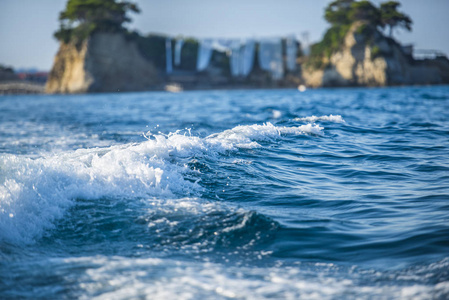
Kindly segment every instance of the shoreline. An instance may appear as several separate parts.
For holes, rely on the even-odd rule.
[[[165,85],[150,88],[146,90],[134,91],[128,91],[102,92],[72,93],[45,93],[45,84],[38,84],[33,82],[19,81],[10,81],[8,82],[0,82],[0,96],[5,95],[25,95],[29,94],[54,95],[68,95],[91,94],[127,93],[152,92],[158,92],[177,93],[197,91],[209,91],[213,90],[220,91],[245,90],[271,90],[294,89],[298,89],[300,93],[307,90],[328,89],[355,89],[359,88],[374,89],[409,87],[430,87],[447,86],[449,85],[444,83],[440,84],[416,85],[397,85],[375,86],[322,86],[318,87],[306,86],[304,90],[299,89],[304,85],[295,86],[291,85],[280,85],[276,86],[270,85],[265,86],[243,85],[232,85],[212,86],[206,85],[191,87],[193,86],[180,86],[173,89],[169,88],[175,83],[169,83]]]
[[[32,82],[24,81],[7,81],[5,82],[0,82],[0,95],[10,95],[31,94],[45,94],[45,85]]]

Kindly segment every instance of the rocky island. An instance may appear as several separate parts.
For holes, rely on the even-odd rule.
[[[392,36],[393,28],[397,26],[411,31],[412,20],[408,16],[397,11],[400,2],[392,1],[381,4],[379,9],[368,1],[338,0],[329,4],[326,9],[325,18],[332,26],[326,33],[322,41],[312,46],[311,54],[304,66],[302,75],[306,84],[313,87],[328,86],[375,86],[440,84],[449,83],[449,60],[444,56],[437,56],[432,59],[417,60],[413,58],[411,46],[405,47],[399,44]],[[385,36],[381,30],[386,27],[390,27],[390,36]]]
[[[126,15],[127,11],[139,12],[135,4],[127,2],[118,2],[113,0],[103,1],[91,1],[69,0],[65,11],[60,14],[61,27],[54,35],[60,42],[60,47],[56,57],[46,85],[46,93],[76,93],[99,92],[134,91],[145,90],[158,83],[159,78],[156,69],[152,63],[144,58],[139,51],[137,45],[134,41],[127,39],[126,30],[122,25],[130,20]]]

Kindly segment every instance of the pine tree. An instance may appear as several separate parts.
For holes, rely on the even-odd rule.
[[[126,1],[119,2],[115,0],[69,0],[66,5],[66,9],[60,13],[59,19],[60,23],[60,29],[53,35],[59,40],[66,42],[73,40],[78,41],[83,40],[96,31],[111,32],[116,32],[124,30],[123,24],[132,20],[127,16],[127,12],[131,11],[137,13],[140,11],[136,4]]]
[[[389,36],[392,37],[394,27],[398,26],[404,28],[409,31],[411,31],[411,26],[413,22],[412,22],[411,18],[407,15],[397,11],[397,9],[400,5],[400,3],[396,1],[389,1],[385,3],[381,3],[380,7],[381,19],[381,27],[389,26]]]

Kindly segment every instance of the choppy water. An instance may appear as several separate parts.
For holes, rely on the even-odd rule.
[[[369,89],[309,90],[303,93],[294,90],[186,92],[177,94],[159,93],[141,93],[59,96],[0,96],[0,299],[229,299],[449,299],[449,91],[447,87]]]

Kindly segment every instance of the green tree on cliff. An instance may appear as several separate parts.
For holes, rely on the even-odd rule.
[[[371,26],[377,26],[381,24],[380,19],[381,15],[379,9],[374,6],[370,1],[361,1],[359,2],[355,2],[351,4],[349,13],[348,14],[351,23],[357,21],[362,21]]]
[[[336,26],[350,24],[351,22],[349,15],[351,8],[351,6],[354,2],[354,0],[337,0],[332,2],[326,7],[325,12],[325,17],[326,21],[330,23],[331,25]]]
[[[59,17],[60,23],[60,29],[53,34],[58,40],[66,42],[73,41],[78,42],[83,40],[96,31],[111,32],[116,32],[124,30],[123,24],[132,20],[127,16],[127,12],[131,11],[137,13],[140,11],[136,4],[126,1],[119,2],[115,0],[69,0],[64,11],[61,12]]]
[[[387,1],[389,2],[381,3],[380,7],[381,19],[381,23],[382,27],[389,26],[389,36],[392,38],[393,28],[397,26],[404,28],[409,31],[411,31],[411,26],[413,22],[409,16],[397,11],[397,9],[400,5],[400,3],[396,1]]]
[[[311,53],[308,64],[318,68],[325,67],[331,54],[340,49],[343,43],[345,37],[350,28],[355,22],[359,22],[357,33],[365,35],[370,40],[374,32],[378,31],[378,28],[385,28],[387,25],[390,29],[390,36],[391,38],[393,27],[399,26],[411,30],[412,20],[406,15],[397,11],[399,3],[395,1],[389,1],[381,4],[379,8],[375,6],[368,0],[359,1],[351,0],[334,0],[325,9],[325,18],[331,25],[320,42],[311,46]]]

